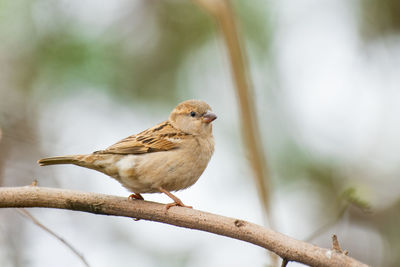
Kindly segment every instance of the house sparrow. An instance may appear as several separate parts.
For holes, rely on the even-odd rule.
[[[136,135],[132,135],[103,150],[98,151],[85,155],[76,155],[46,158],[37,161],[41,166],[59,164],[72,164],[96,170],[114,178],[132,193],[129,198],[142,199],[141,193],[166,193],[174,202],[166,205],[167,210],[173,206],[190,207],[183,204],[181,200],[170,192],[187,188],[196,182],[205,169],[214,151],[214,142],[211,122],[217,118],[207,103],[196,100],[189,100],[181,103],[171,112],[168,120],[161,123]]]

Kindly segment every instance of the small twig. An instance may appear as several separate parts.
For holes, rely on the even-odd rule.
[[[348,251],[343,251],[340,246],[339,243],[337,236],[337,235],[333,234],[335,235],[332,235],[332,250],[336,252],[341,254],[348,255]]]
[[[341,249],[336,235],[334,235],[336,234],[332,235],[332,249],[337,252],[340,253],[342,253],[342,250]]]
[[[37,220],[32,214],[25,209],[24,208],[20,208],[15,210],[23,216],[29,219],[36,225],[57,239],[62,243],[78,257],[85,266],[90,267],[90,266],[84,257],[68,242],[50,229]]]
[[[281,267],[286,267],[289,261],[287,259],[283,259],[281,265]]]

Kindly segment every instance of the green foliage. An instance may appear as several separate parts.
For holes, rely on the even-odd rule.
[[[215,21],[201,8],[192,1],[144,1],[138,8],[132,5],[132,9],[128,10],[97,34],[91,33],[89,27],[66,11],[64,5],[59,2],[43,0],[15,2],[10,0],[2,0],[1,4],[0,19],[0,32],[8,37],[7,42],[10,47],[17,47],[21,50],[16,56],[13,67],[16,71],[15,80],[19,88],[28,91],[38,89],[49,97],[70,93],[88,88],[104,90],[117,99],[129,102],[133,99],[149,99],[176,102],[181,92],[191,88],[179,88],[179,86],[191,86],[180,83],[182,67],[188,56],[194,53],[215,35]],[[266,23],[257,7],[259,3],[250,3],[238,1],[237,8],[244,34],[252,45],[258,49],[260,55],[265,55],[269,40]],[[140,30],[134,19],[140,14]],[[12,24],[13,31],[7,26]]]
[[[64,32],[57,32],[38,40],[34,54],[35,60],[39,67],[39,77],[43,83],[49,83],[53,89],[58,90],[76,88],[82,84],[90,84],[93,86],[111,86],[115,70],[113,55],[114,47],[106,45],[105,40],[100,39],[96,40],[87,39],[78,33]]]
[[[364,212],[371,212],[371,205],[367,201],[362,199],[357,193],[356,188],[352,187],[348,187],[342,194],[342,199],[347,203],[344,205],[349,206],[347,205],[352,205],[360,209]]]
[[[255,52],[259,59],[265,60],[267,56],[270,56],[269,50],[271,41],[271,37],[273,33],[272,22],[265,14],[269,7],[264,0],[250,1],[242,1],[238,0],[234,2],[235,11],[241,27],[241,33],[245,38],[248,42],[251,47],[248,51]]]
[[[135,94],[143,97],[152,98],[156,97],[164,100],[177,98],[178,88],[178,78],[181,65],[189,54],[194,52],[197,48],[201,46],[210,38],[213,31],[212,20],[190,1],[149,1],[145,3],[149,18],[144,17],[143,26],[151,25],[154,18],[156,28],[154,32],[150,37],[149,44],[141,50],[135,50],[130,54],[118,54],[116,61],[118,72],[115,78],[115,88],[118,93],[124,92],[134,92]],[[119,38],[120,44],[124,44],[124,40]],[[148,31],[154,30],[149,27]],[[131,35],[136,36],[133,32]],[[135,42],[134,38],[131,42]]]

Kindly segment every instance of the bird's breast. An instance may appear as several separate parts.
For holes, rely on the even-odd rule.
[[[158,191],[157,187],[162,187],[169,191],[177,191],[188,187],[194,184],[203,172],[207,165],[214,151],[214,142],[212,138],[193,138],[176,149],[139,155],[128,155],[121,159],[118,163],[120,178],[120,182],[126,187],[132,191],[138,193],[149,193]]]

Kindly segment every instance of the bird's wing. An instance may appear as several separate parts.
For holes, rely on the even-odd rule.
[[[120,141],[104,150],[94,152],[96,153],[109,154],[141,154],[162,151],[166,151],[178,148],[183,139],[189,135],[175,128],[167,121],[166,121],[155,126],[136,135],[130,136]]]

